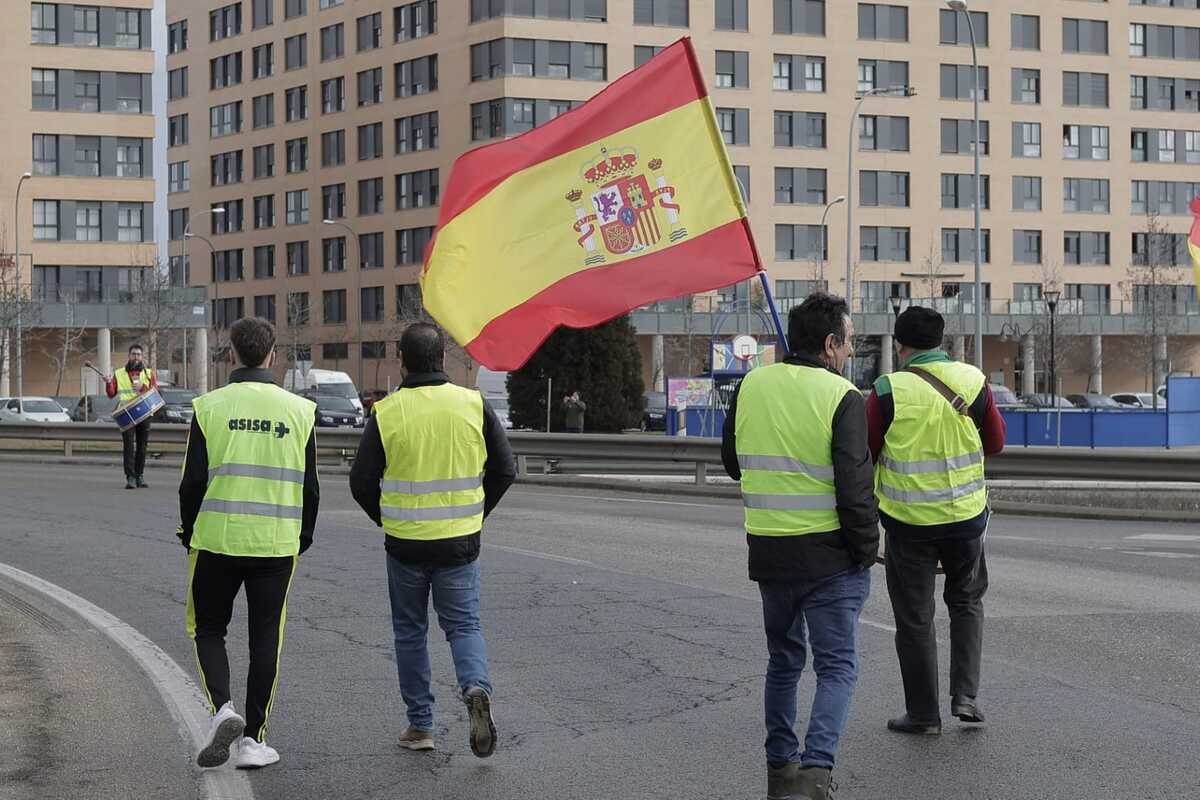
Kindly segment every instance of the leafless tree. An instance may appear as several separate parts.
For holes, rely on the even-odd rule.
[[[61,395],[64,376],[73,354],[79,351],[79,345],[86,332],[86,321],[78,318],[78,306],[75,296],[61,297],[65,307],[65,322],[63,326],[53,330],[51,338],[43,338],[41,351],[55,369],[56,381],[55,395]]]
[[[10,350],[15,345],[16,325],[18,319],[22,320],[22,344],[29,342],[29,333],[33,325],[41,319],[41,303],[35,301],[31,294],[30,279],[28,275],[23,276],[24,280],[18,283],[15,261],[13,267],[0,267],[0,375],[9,372],[9,362]],[[7,229],[0,225],[0,253],[7,253]]]
[[[286,298],[285,323],[285,334],[283,338],[287,348],[287,361],[290,369],[295,369],[302,379],[306,378],[312,362],[311,344],[309,340],[309,325],[311,317],[311,307],[308,292],[288,292]],[[297,383],[304,383],[303,379]]]
[[[1154,394],[1154,403],[1158,401],[1156,390],[1162,384],[1170,370],[1170,356],[1171,336],[1178,328],[1175,305],[1175,289],[1181,282],[1188,251],[1185,236],[1172,233],[1156,212],[1148,212],[1144,228],[1135,241],[1135,251],[1127,272],[1128,279],[1124,289],[1139,331],[1141,361],[1146,365],[1147,390]]]
[[[147,363],[152,368],[160,367],[159,356],[164,352],[170,354],[170,334],[179,328],[180,319],[189,306],[186,295],[172,282],[168,264],[151,261],[134,273],[135,277],[129,291],[134,325],[146,336]]]

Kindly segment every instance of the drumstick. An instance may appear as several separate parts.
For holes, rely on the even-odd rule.
[[[92,370],[101,377],[107,381],[110,378],[98,369],[89,361],[85,361],[84,366]]]

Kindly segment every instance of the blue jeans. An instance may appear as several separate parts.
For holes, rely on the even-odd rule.
[[[492,694],[485,644],[479,621],[480,569],[478,560],[466,565],[454,567],[435,567],[401,562],[389,554],[386,559],[399,683],[410,726],[420,730],[432,730],[434,697],[431,684],[431,666],[427,647],[428,603],[431,592],[438,621],[450,645],[460,692],[479,687]]]
[[[775,768],[797,761],[805,766],[833,767],[840,736],[846,723],[858,671],[856,636],[858,619],[870,589],[870,569],[856,569],[814,582],[801,581],[759,582],[769,654],[764,700],[767,735],[765,746],[768,763]],[[803,753],[795,729],[798,684],[811,646],[817,682]]]

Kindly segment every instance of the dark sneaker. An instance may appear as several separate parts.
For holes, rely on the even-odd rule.
[[[134,476],[126,476],[126,484],[124,488],[127,490],[132,490],[137,488],[136,480]]]
[[[782,767],[775,768],[768,765],[768,773],[767,796],[768,800],[791,800],[796,797],[800,786],[798,776],[800,765],[796,763],[790,763]]]
[[[940,720],[926,722],[914,720],[906,715],[889,720],[887,726],[889,730],[900,733],[920,735],[939,735],[943,732]]]
[[[431,732],[417,729],[410,725],[399,737],[399,745],[403,748],[416,751],[432,750],[436,748],[436,744]]]
[[[473,753],[480,758],[485,758],[490,756],[495,752],[497,735],[495,724],[491,711],[490,695],[480,687],[470,689],[464,693],[464,701],[468,707],[470,720],[470,745]]]
[[[985,719],[974,698],[963,696],[956,696],[952,698],[951,711],[952,715],[956,717],[963,722],[970,723],[983,723]]]
[[[831,780],[831,768],[811,766],[799,768],[797,776],[799,790],[795,797],[799,800],[830,800],[835,786]]]
[[[142,475],[137,475],[136,478],[136,482],[137,488],[149,488]]]

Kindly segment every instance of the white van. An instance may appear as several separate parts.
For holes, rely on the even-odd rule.
[[[477,372],[476,383],[476,388],[493,408],[502,424],[507,429],[511,429],[512,425],[509,414],[509,405],[507,385],[507,372],[497,372],[481,366]]]
[[[283,389],[296,392],[307,390],[312,393],[339,396],[348,400],[361,412],[363,408],[359,394],[351,378],[345,372],[311,368],[305,370],[294,368],[285,371]]]

